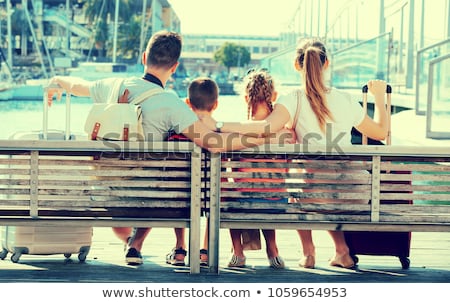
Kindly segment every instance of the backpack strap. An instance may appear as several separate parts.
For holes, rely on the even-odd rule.
[[[139,105],[146,100],[151,97],[157,94],[165,92],[161,87],[159,87],[149,90],[147,90],[135,98],[130,104]]]

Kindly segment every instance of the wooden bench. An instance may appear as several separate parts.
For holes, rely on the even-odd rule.
[[[157,227],[184,227],[190,230],[189,239],[190,251],[200,251],[200,215],[204,200],[202,196],[202,173],[201,149],[189,142],[118,142],[104,141],[25,141],[5,140],[0,142],[0,225],[21,226],[50,226]],[[198,254],[190,255],[190,273],[200,273],[200,267]]]
[[[290,145],[282,148],[275,146],[264,146],[256,149],[213,155],[211,159],[210,225],[209,270],[214,273],[219,273],[218,238],[220,228],[255,229],[296,229],[362,231],[427,231],[431,232],[450,231],[450,149],[444,148],[373,146],[355,146],[329,151],[326,147],[314,146]],[[276,201],[264,202],[248,202],[248,199],[280,198],[297,199],[296,203],[288,203]],[[269,178],[272,182],[249,182],[249,178]],[[413,199],[414,204],[404,203]],[[266,189],[277,190],[283,191],[271,192]],[[389,204],[379,203],[388,200]],[[249,160],[257,158],[257,162]],[[294,234],[293,241],[297,241]],[[284,179],[288,182],[279,182]]]
[[[189,251],[198,252],[200,247],[200,218],[202,208],[209,217],[209,273],[219,274],[219,257],[218,253],[220,228],[309,229],[355,231],[419,231],[433,232],[450,231],[450,150],[445,148],[374,146],[351,146],[337,150],[328,150],[324,147],[316,146],[288,145],[283,147],[270,145],[248,150],[218,154],[202,153],[200,148],[189,142],[154,142],[38,141],[0,140],[0,225],[23,226],[87,226],[182,227],[189,228]],[[296,203],[268,202],[250,202],[244,199],[278,198],[297,199]],[[200,273],[198,254],[189,254],[190,273]],[[250,178],[268,178],[274,182],[248,182]],[[400,204],[383,204],[386,199]],[[414,200],[414,204],[403,204],[409,200]]]

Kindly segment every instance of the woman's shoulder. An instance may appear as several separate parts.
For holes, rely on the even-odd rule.
[[[290,89],[285,89],[279,92],[279,96],[277,101],[283,100],[286,99],[291,99],[296,98],[298,94],[302,92],[302,89],[300,88],[288,88]]]
[[[351,95],[349,92],[339,89],[332,87],[328,89],[328,99],[331,100],[347,101],[351,101]]]

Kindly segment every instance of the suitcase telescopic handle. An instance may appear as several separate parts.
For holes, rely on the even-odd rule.
[[[386,139],[386,143],[387,145],[391,145],[391,97],[392,89],[391,85],[387,84],[386,89],[386,107],[388,119],[388,133]],[[363,97],[363,106],[364,112],[368,113],[367,112],[367,99],[368,87],[369,86],[365,85],[362,87]],[[362,135],[362,144],[367,146],[368,140],[366,135]]]
[[[49,85],[44,87],[43,104],[43,139],[46,140],[48,139],[48,112],[49,108],[48,101],[48,89],[53,88],[61,88],[59,85],[55,84],[51,84]],[[70,96],[71,95],[66,92],[66,106],[65,129],[65,134],[64,139],[66,140],[70,140],[70,119],[71,105]]]
[[[387,94],[391,94],[392,92],[392,87],[388,84],[386,88],[386,92]],[[368,86],[366,85],[365,84],[362,88],[362,92],[364,93],[368,93]]]

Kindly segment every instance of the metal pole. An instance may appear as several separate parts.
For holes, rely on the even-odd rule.
[[[414,0],[410,0],[409,3],[410,8],[409,15],[409,19],[408,42],[408,50],[407,61],[406,82],[406,88],[412,88],[413,86],[414,64],[414,4],[415,6]]]
[[[13,64],[13,58],[12,54],[13,44],[14,42],[12,38],[12,34],[11,17],[11,1],[9,0],[7,2],[7,29],[8,49],[7,58],[8,64],[12,70]]]
[[[356,8],[355,17],[355,43],[358,43],[358,38],[359,22],[359,7],[357,4]]]
[[[348,7],[347,10],[347,46],[350,45],[350,7]]]
[[[118,25],[119,6],[119,0],[116,0],[115,11],[114,31],[113,48],[113,63],[116,63],[117,49],[117,43]]]
[[[313,36],[313,15],[314,17],[313,8],[313,1],[311,0],[310,13],[310,36]]]
[[[321,3],[320,0],[318,0],[317,17],[317,37],[320,37],[320,17],[321,13],[320,11],[321,7]]]
[[[401,9],[401,17],[400,34],[399,49],[398,47],[399,57],[399,65],[398,63],[399,69],[399,73],[403,73],[403,52],[404,34],[404,7],[406,6],[407,2],[405,2]]]
[[[420,32],[420,48],[421,50],[424,46],[424,27],[425,3],[424,5],[425,0],[422,0],[421,3],[421,20],[420,27],[421,25]]]
[[[145,35],[144,37],[146,21],[146,15],[147,1],[145,0],[143,1],[142,14],[141,27],[140,40],[139,55],[137,59],[137,64],[139,64],[141,60],[141,55],[143,51]]]
[[[307,12],[306,14],[307,9],[308,1],[305,1],[304,16],[304,23],[303,21],[304,25],[303,30],[304,30],[303,34],[306,35],[307,31]]]
[[[450,4],[447,0],[447,18],[446,16],[447,24],[447,30],[446,37],[449,38],[450,38]]]
[[[376,77],[379,79],[385,79],[384,71],[385,55],[384,57],[385,51],[385,38],[383,37],[378,40],[377,45],[377,70]],[[379,33],[380,35],[384,33],[385,33],[385,26],[384,5],[384,0],[380,0],[379,13]]]
[[[325,33],[327,36],[328,32],[328,14],[329,10],[328,5],[329,5],[328,0],[326,0],[325,7],[326,10],[325,15]]]
[[[67,39],[65,47],[68,52],[70,49],[70,40],[71,36],[70,25],[70,0],[66,0],[66,39]]]

